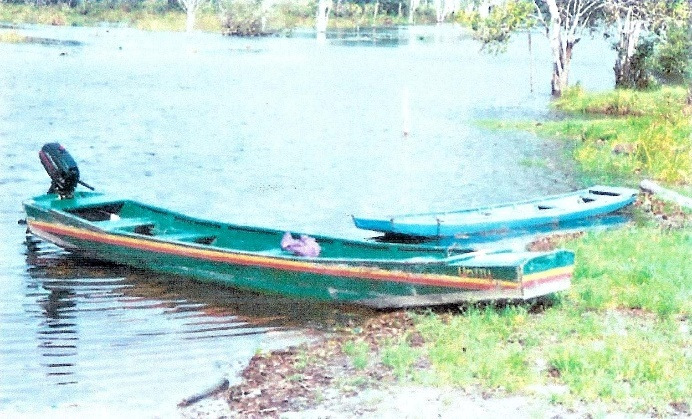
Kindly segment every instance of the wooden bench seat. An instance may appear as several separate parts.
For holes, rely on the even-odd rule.
[[[174,233],[168,233],[158,234],[154,236],[158,238],[167,241],[173,241],[190,242],[202,244],[210,244],[217,238],[212,235],[196,233],[192,232],[176,232]]]
[[[134,232],[140,234],[144,234],[151,235],[150,231],[154,228],[154,224],[151,220],[138,218],[119,218],[121,219],[98,221],[94,222],[98,227],[107,231],[111,231],[118,230]]]

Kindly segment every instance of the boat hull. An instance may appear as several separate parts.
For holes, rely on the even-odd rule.
[[[492,232],[517,230],[548,225],[557,225],[581,219],[600,216],[617,211],[634,202],[637,192],[633,189],[601,186],[596,186],[566,194],[534,200],[464,210],[432,213],[409,214],[381,217],[352,217],[357,228],[392,234],[425,237],[450,237]]]
[[[146,233],[133,227],[125,228],[125,219],[90,221],[76,215],[86,208],[110,208],[124,201],[110,201],[97,194],[81,193],[70,199],[38,197],[25,203],[29,231],[40,238],[87,257],[249,290],[288,296],[367,305],[381,308],[449,304],[465,301],[496,299],[527,299],[567,289],[570,284],[574,258],[572,252],[560,251],[541,253],[445,254],[445,249],[423,249],[403,245],[379,244],[326,237],[315,237],[325,249],[325,256],[309,258],[286,254],[279,249],[255,250],[244,249],[241,245],[254,239],[253,246],[257,247],[255,236],[268,237],[267,243],[277,242],[283,232],[278,231],[235,226],[195,219],[152,207],[137,207],[137,203],[126,201],[125,207],[139,208],[138,220],[146,209],[151,225],[174,225],[178,231],[178,235]],[[183,241],[181,231],[203,235],[216,234],[220,244],[189,242]]]

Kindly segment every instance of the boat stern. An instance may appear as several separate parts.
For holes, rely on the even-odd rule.
[[[529,259],[522,267],[521,286],[521,299],[530,299],[566,290],[570,288],[574,270],[574,253],[567,250],[558,250],[550,253],[539,254]]]

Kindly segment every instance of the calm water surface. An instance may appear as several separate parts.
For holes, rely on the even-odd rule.
[[[534,40],[534,93],[528,87],[531,73],[524,38],[518,38],[503,56],[480,55],[477,45],[453,27],[403,29],[373,40],[372,33],[343,34],[319,43],[313,37],[234,39],[208,34],[146,33],[124,28],[28,28],[21,33],[75,43],[0,45],[0,253],[0,414],[5,411],[43,412],[56,406],[116,406],[154,412],[172,410],[178,400],[240,370],[256,350],[284,346],[308,337],[308,332],[367,317],[369,312],[260,296],[79,260],[46,243],[25,241],[21,200],[45,192],[50,182],[36,156],[43,142],[60,141],[79,162],[82,179],[104,191],[153,203],[204,218],[290,230],[364,238],[368,234],[351,227],[350,213],[442,210],[562,192],[580,186],[562,169],[554,146],[524,133],[486,132],[473,122],[485,118],[547,118],[550,62],[546,42]],[[576,50],[572,78],[588,89],[611,88],[613,54],[603,42],[585,39]],[[403,126],[410,127],[410,136],[402,136]]]

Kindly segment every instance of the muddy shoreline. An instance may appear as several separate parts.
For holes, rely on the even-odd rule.
[[[500,391],[477,388],[470,389],[444,388],[423,386],[397,378],[393,370],[379,362],[370,363],[364,367],[355,367],[352,360],[343,350],[345,342],[366,342],[371,351],[370,358],[379,359],[379,349],[386,340],[404,339],[412,346],[423,345],[423,339],[415,331],[409,313],[402,311],[380,314],[359,327],[341,332],[313,343],[254,356],[247,368],[243,371],[240,383],[180,411],[184,418],[222,417],[235,418],[342,418],[373,417],[407,418],[420,417],[451,417],[463,412],[468,417],[505,417],[528,418],[538,412],[541,417],[586,418],[593,408],[574,409],[548,403],[540,397],[509,394]],[[424,363],[415,367],[422,370],[431,367]]]

